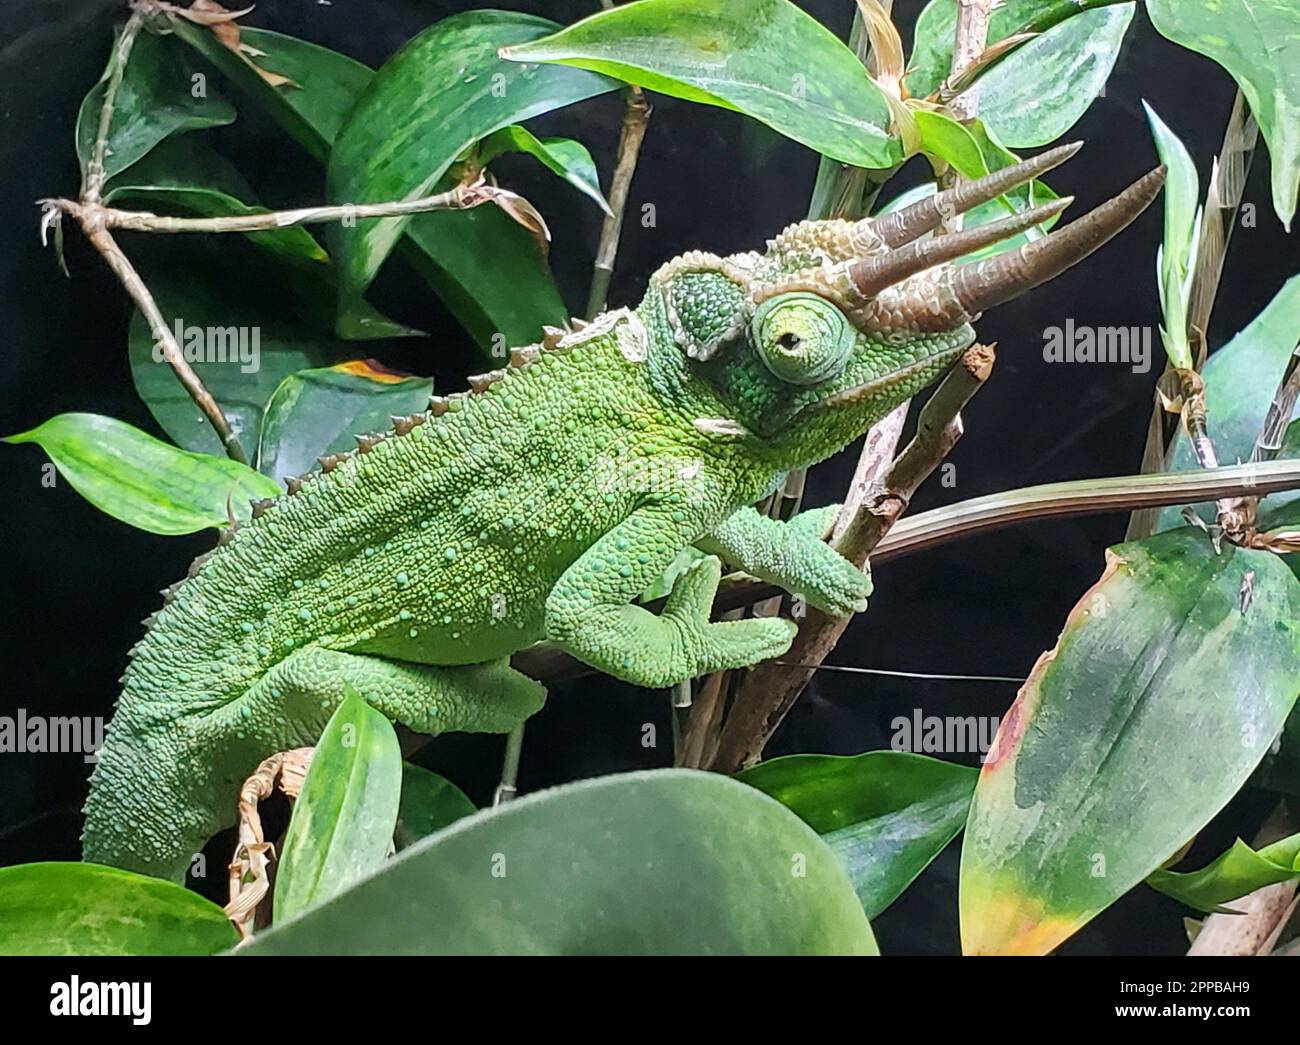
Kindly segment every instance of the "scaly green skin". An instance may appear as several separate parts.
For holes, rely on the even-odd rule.
[[[314,742],[349,685],[385,714],[419,732],[507,732],[543,704],[543,687],[507,666],[509,654],[546,637],[594,667],[635,684],[659,687],[712,671],[743,666],[786,652],[796,627],[776,617],[709,623],[720,563],[709,556],[679,578],[661,615],[632,604],[684,547],[696,543],[838,615],[865,609],[870,580],[822,542],[826,510],[786,525],[748,509],[788,469],[813,463],[841,449],[897,404],[940,375],[974,336],[968,325],[949,331],[854,328],[832,304],[795,292],[753,310],[752,292],[804,264],[816,230],[786,232],[784,248],[726,259],[690,254],[659,271],[638,310],[610,312],[582,331],[522,353],[484,389],[402,422],[393,433],[313,475],[237,530],[172,590],[134,652],[86,806],[85,858],[178,879],[209,835],[234,820],[238,787],[264,756]]]

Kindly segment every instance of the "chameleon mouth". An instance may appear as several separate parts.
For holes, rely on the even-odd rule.
[[[935,353],[927,358],[900,368],[883,376],[834,393],[809,405],[806,410],[838,409],[858,404],[864,401],[884,396],[901,385],[907,384],[919,376],[944,369],[956,361],[969,346],[964,345]]]

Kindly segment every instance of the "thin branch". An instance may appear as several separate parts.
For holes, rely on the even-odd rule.
[[[106,227],[96,222],[92,216],[82,223],[83,231],[117,277],[146,320],[163,356],[188,394],[213,427],[227,455],[240,463],[247,463],[243,449],[219,405],[189,364],[147,286]]]
[[[499,805],[514,799],[517,795],[517,781],[522,752],[525,724],[520,722],[507,736],[502,772],[500,782],[494,792],[493,805]]]
[[[935,391],[920,413],[916,435],[886,474],[882,483],[873,485],[833,547],[861,568],[882,538],[905,511],[916,490],[946,456],[962,434],[960,411],[990,376],[995,356],[992,347],[977,345],[968,350]],[[848,626],[849,618],[835,618],[810,608],[784,661],[760,664],[746,675],[736,702],[724,726],[718,751],[710,769],[731,774],[758,759],[769,738]]]
[[[83,177],[83,183],[80,196],[84,203],[94,205],[100,201],[106,177],[106,161],[108,153],[108,142],[116,100],[135,41],[145,24],[146,13],[143,6],[135,6],[115,45],[98,121],[96,135]]]
[[[590,320],[604,310],[613,273],[628,199],[651,109],[640,87],[630,86],[627,92],[616,163],[608,199],[611,213],[604,218],[594,266],[586,315]],[[601,0],[606,9],[614,5]]]
[[[615,168],[608,199],[610,210],[603,222],[595,260],[586,313],[587,319],[593,319],[605,309],[614,268],[631,184],[635,173],[651,110],[644,93],[640,87],[630,84],[625,93],[625,106]],[[613,0],[600,0],[601,9],[608,11],[616,6]]]
[[[157,215],[150,212],[125,210],[81,203],[65,199],[47,199],[37,201],[47,208],[71,215],[84,225],[92,220],[109,229],[168,234],[205,233],[242,233],[268,231],[296,226],[399,216],[442,210],[469,209],[494,200],[516,195],[482,182],[472,185],[459,185],[450,190],[413,200],[314,206],[282,211],[200,218],[188,218]]]
[[[133,4],[132,12],[115,45],[95,138],[83,177],[79,204],[58,201],[79,210],[77,217],[85,234],[121,282],[146,319],[167,363],[172,367],[182,385],[215,430],[228,456],[246,464],[245,454],[220,407],[188,363],[146,285],[114,239],[100,215],[103,209],[100,204],[106,179],[106,162],[115,103],[134,43],[152,9],[150,3]],[[43,235],[53,224],[56,228],[56,241],[61,232],[59,216],[65,208],[51,201],[46,203],[41,225]]]

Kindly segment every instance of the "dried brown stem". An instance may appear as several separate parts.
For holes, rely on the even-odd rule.
[[[89,221],[108,229],[167,234],[210,233],[243,233],[273,230],[297,226],[399,216],[451,209],[468,209],[493,200],[508,192],[480,182],[473,185],[459,185],[450,190],[412,200],[315,206],[289,210],[254,214],[191,218],[158,215],[145,211],[124,210],[60,199],[38,200],[44,207],[74,216],[84,227]]]
[[[106,177],[107,146],[116,99],[134,43],[145,24],[146,12],[142,4],[134,7],[130,16],[116,42],[100,111],[96,135],[84,173],[80,197],[87,204],[94,205],[100,201]]]
[[[172,331],[143,280],[106,227],[96,222],[93,216],[82,224],[83,231],[117,277],[146,320],[164,358],[186,391],[215,430],[227,455],[234,460],[247,464],[243,450],[219,405],[186,360]]]

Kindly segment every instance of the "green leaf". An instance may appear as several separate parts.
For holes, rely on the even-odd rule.
[[[235,111],[222,97],[205,88],[202,97],[195,97],[192,70],[185,63],[181,49],[174,41],[145,32],[140,34],[134,42],[116,98],[105,160],[106,177],[112,177],[130,167],[168,137],[186,131],[229,124],[235,120]],[[103,76],[86,96],[79,111],[75,133],[77,154],[84,174],[91,157],[108,80],[119,58],[116,46]]]
[[[857,57],[831,32],[787,0],[644,0],[598,13],[533,44],[511,46],[506,57],[519,62],[555,62],[603,73],[663,94],[744,113],[808,147],[840,161],[868,168],[889,168],[904,159],[898,141],[889,135],[890,113],[881,91],[870,81]]]
[[[867,917],[874,918],[891,904],[964,827],[978,770],[906,752],[874,751],[857,756],[795,755],[768,760],[739,774],[736,778],[766,793],[788,807],[822,836],[847,870]]]
[[[913,115],[920,133],[924,152],[950,165],[966,178],[978,178],[990,173],[979,144],[967,127],[952,118],[941,113],[918,109]]]
[[[433,191],[456,158],[477,141],[501,128],[617,88],[615,81],[587,72],[546,67],[524,67],[498,59],[497,49],[545,36],[556,24],[534,16],[498,11],[471,11],[445,19],[418,34],[384,64],[356,104],[335,143],[328,167],[328,194],[332,202],[375,202],[417,198]],[[345,300],[363,295],[410,221],[406,218],[360,220],[354,227],[335,226],[331,229]]]
[[[38,443],[75,490],[100,510],[141,530],[164,535],[178,535],[228,525],[230,513],[238,520],[248,519],[250,499],[278,496],[280,489],[272,480],[228,458],[180,450],[114,418],[88,413],[58,414],[33,430],[4,438],[10,444]]]
[[[476,812],[474,804],[457,786],[438,774],[411,763],[403,763],[400,805],[394,839],[398,850],[406,849],[416,841]]]
[[[875,954],[875,941],[849,880],[824,842],[789,810],[750,787],[718,775],[684,770],[666,770],[601,777],[540,792],[464,819],[402,852],[378,873],[305,916],[262,933],[242,954],[346,953],[451,954]]]
[[[322,454],[356,449],[353,435],[391,429],[390,416],[409,414],[426,409],[433,384],[428,379],[391,373],[371,361],[355,360],[324,368],[304,370],[285,376],[267,403],[260,436],[258,469],[278,480],[310,470]]]
[[[589,151],[579,142],[569,139],[556,137],[539,139],[523,126],[513,125],[494,132],[481,142],[479,148],[479,162],[485,165],[498,156],[508,152],[523,152],[533,156],[550,170],[593,200],[608,216],[614,214],[600,189],[598,172]]]
[[[457,320],[485,351],[535,341],[542,325],[562,325],[568,315],[548,267],[530,234],[497,207],[487,206],[468,211],[427,213],[413,217],[401,242],[403,256],[430,285]],[[262,67],[288,76],[301,87],[272,87],[242,59],[216,41],[210,32],[179,19],[175,24],[177,35],[200,51],[316,158],[326,163],[333,142],[349,111],[376,74],[370,68],[338,52],[289,36],[242,26],[241,39],[266,55],[258,60]],[[345,304],[339,334],[352,337],[348,321],[353,310],[373,311],[354,298]]]
[[[299,86],[274,86],[267,82],[247,59],[223,45],[210,30],[180,18],[171,20],[175,34],[205,57],[247,97],[267,111],[291,137],[323,164],[328,160],[331,145],[354,102],[375,75],[369,67],[341,53],[292,36],[241,25],[240,40],[263,54],[257,60],[259,67],[287,77]]]
[[[1181,369],[1192,369],[1193,357],[1188,338],[1187,321],[1201,222],[1198,175],[1192,158],[1180,139],[1167,127],[1150,106],[1143,102],[1162,164],[1168,168],[1164,191],[1164,237],[1157,254],[1157,282],[1164,320],[1161,330],[1162,338],[1171,366]]]
[[[1161,869],[1152,873],[1147,880],[1152,887],[1192,907],[1207,913],[1224,910],[1224,905],[1265,886],[1286,881],[1300,875],[1300,834],[1295,834],[1256,851],[1238,838],[1232,847],[1206,867],[1194,872],[1177,872]]]
[[[1300,652],[1300,584],[1276,555],[1227,545],[1219,556],[1201,531],[1187,528],[1111,549],[1104,575],[1070,613],[1056,647],[1042,656],[1003,721],[976,788],[963,848],[960,895],[963,948],[969,953],[1047,953],[1170,858],[1232,798],[1270,747],[1296,700],[1295,669]]]
[[[1040,19],[1051,27],[992,66],[978,79],[981,113],[986,123],[1012,148],[1038,146],[1053,141],[1074,125],[1102,90],[1117,57],[1135,7],[1133,3],[1097,5],[1046,3],[1042,0],[1008,0],[996,9],[990,21],[988,44],[997,43]],[[925,96],[938,88],[950,71],[957,10],[956,0],[932,0],[918,17],[906,83],[913,95]],[[1063,15],[1052,21],[1053,8]]]
[[[1284,284],[1265,309],[1227,344],[1210,354],[1203,370],[1210,431],[1221,461],[1248,460],[1274,395],[1296,343],[1300,324],[1300,276],[1294,276]],[[1190,442],[1180,428],[1167,470],[1188,470],[1198,467]],[[1265,517],[1300,499],[1297,492],[1270,495],[1263,503]],[[1159,528],[1170,529],[1183,525],[1179,507],[1169,507],[1160,514]],[[1212,504],[1201,507],[1207,522],[1215,517]]]
[[[130,199],[156,212],[176,211],[183,215],[202,217],[267,214],[267,208],[254,204],[255,194],[238,170],[198,137],[186,136],[165,142],[108,184],[104,199],[107,205]],[[250,241],[283,258],[325,262],[329,260],[326,251],[304,227],[289,227],[246,234]]]
[[[1300,190],[1300,9],[1293,0],[1217,0],[1212,4],[1190,4],[1173,0],[1148,0],[1147,12],[1158,31],[1172,41],[1214,60],[1231,74],[1242,91],[1268,145],[1272,161],[1272,195],[1276,213],[1289,233]]]
[[[236,944],[239,935],[221,908],[212,902],[169,881],[105,866],[72,862],[43,862],[0,868],[0,954],[77,956],[126,955],[210,955]]]
[[[318,742],[287,831],[276,878],[273,909],[277,922],[288,920],[336,896],[384,864],[397,819],[403,772],[399,741],[389,720],[350,691],[328,722]]]

